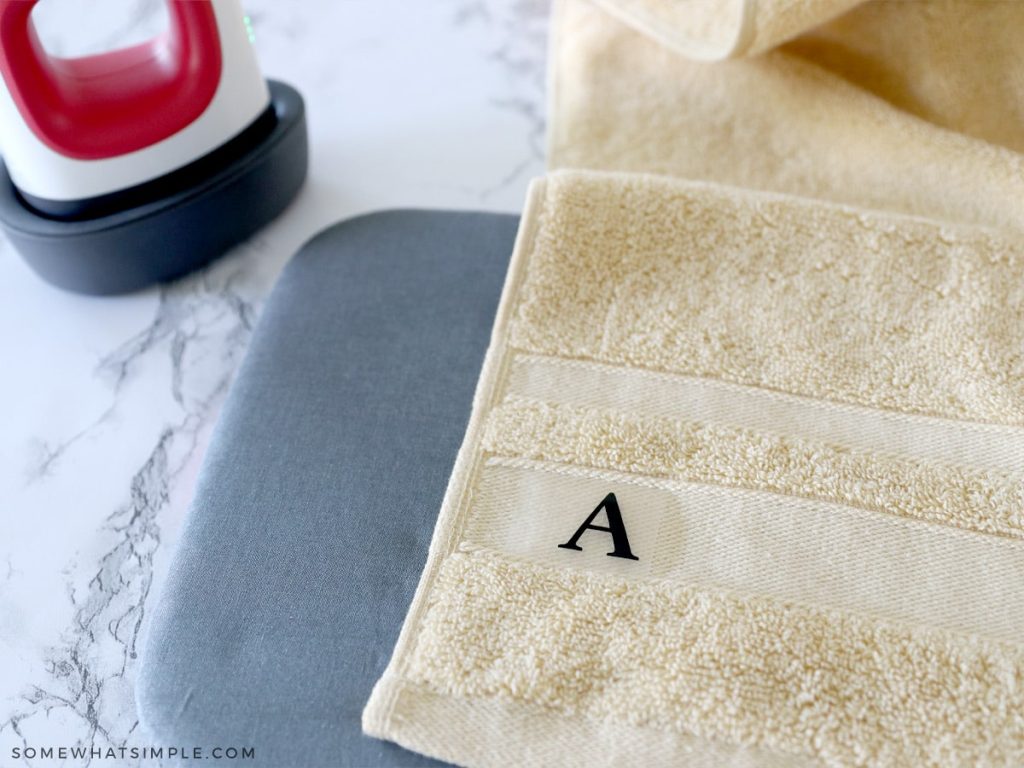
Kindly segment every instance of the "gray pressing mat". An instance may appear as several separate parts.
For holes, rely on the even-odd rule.
[[[421,570],[452,465],[462,439],[518,224],[516,215],[391,210],[342,222],[314,238],[288,264],[266,307],[211,442],[185,530],[152,619],[137,689],[141,723],[155,745],[256,747],[256,759],[242,761],[248,766],[436,766],[440,763],[361,735],[360,712],[390,655]]]

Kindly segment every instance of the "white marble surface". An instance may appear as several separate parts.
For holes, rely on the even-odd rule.
[[[0,619],[0,765],[86,765],[87,761],[12,761],[11,748],[17,745],[143,746],[133,700],[133,682],[149,610],[159,595],[211,430],[265,298],[287,258],[314,232],[338,219],[369,210],[400,206],[520,210],[528,179],[542,172],[546,0],[300,0],[243,0],[255,26],[257,48],[266,74],[296,84],[307,100],[312,158],[308,184],[292,207],[276,222],[210,268],[172,285],[121,298],[84,298],[58,291],[39,281],[0,236]],[[162,22],[160,0],[108,0],[87,5],[77,0],[47,0],[39,8],[44,39],[55,51],[73,55],[143,38]],[[100,760],[92,765],[132,765],[132,761]]]

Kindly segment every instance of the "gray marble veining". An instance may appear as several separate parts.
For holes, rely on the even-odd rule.
[[[117,299],[84,299],[41,284],[0,237],[0,408],[0,765],[60,765],[58,761],[10,759],[14,746],[145,746],[134,705],[133,682],[147,617],[170,562],[209,435],[267,293],[284,263],[305,239],[334,220],[373,209],[406,206],[519,210],[528,180],[543,171],[545,50],[548,4],[539,0],[451,0],[419,5],[387,0],[280,2],[256,0],[244,3],[256,29],[258,51],[267,74],[296,84],[308,102],[312,156],[310,183],[282,219],[205,271],[164,287]],[[144,37],[160,25],[158,0],[114,0],[72,12],[69,0],[47,0],[44,37],[51,49],[69,56]],[[70,761],[64,765],[138,765],[140,760]]]

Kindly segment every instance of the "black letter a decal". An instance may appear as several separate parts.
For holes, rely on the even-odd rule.
[[[603,531],[612,535],[614,550],[608,556],[634,560],[640,559],[632,554],[618,504],[614,493],[609,493],[599,504],[579,528],[568,542],[558,545],[559,548],[582,551],[577,542],[588,529]],[[593,521],[603,508],[607,514],[608,526],[595,525]]]

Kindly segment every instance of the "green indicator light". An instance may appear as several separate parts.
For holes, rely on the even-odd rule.
[[[246,29],[248,38],[250,43],[255,43],[256,36],[253,28],[251,18],[247,15],[243,17],[243,21]]]

